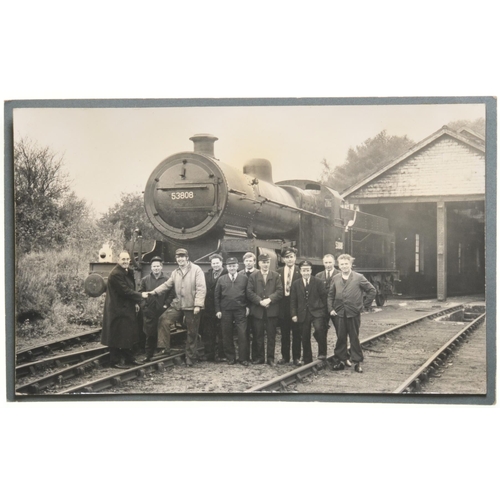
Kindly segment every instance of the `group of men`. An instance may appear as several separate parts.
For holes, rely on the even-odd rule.
[[[119,368],[151,361],[156,354],[170,354],[170,332],[178,322],[185,321],[187,333],[185,355],[186,366],[191,366],[198,361],[225,361],[231,365],[238,363],[247,367],[250,363],[275,365],[276,336],[278,325],[281,333],[281,358],[276,363],[299,365],[313,362],[311,335],[312,327],[318,350],[317,358],[325,361],[327,356],[327,334],[331,318],[337,337],[335,348],[333,369],[340,370],[354,363],[356,372],[362,372],[363,354],[359,340],[360,316],[363,309],[369,307],[376,294],[375,287],[362,275],[352,270],[353,257],[347,254],[337,257],[340,271],[336,269],[334,256],[330,254],[323,257],[324,271],[312,276],[312,263],[306,260],[296,264],[297,254],[295,248],[286,248],[281,254],[286,265],[277,271],[270,270],[271,258],[267,253],[261,253],[258,258],[250,251],[243,256],[243,269],[239,271],[239,261],[234,257],[229,257],[224,268],[222,255],[214,254],[210,257],[211,268],[205,274],[200,267],[189,260],[188,250],[181,248],[176,250],[175,257],[178,266],[168,278],[162,273],[162,261],[158,256],[151,260],[151,273],[141,280],[139,291],[136,291],[128,253],[121,252],[117,265],[109,275],[103,322],[102,343],[110,347],[111,364]],[[139,339],[136,316],[142,310],[145,345],[145,358],[137,360],[132,349]],[[197,347],[199,333],[203,343],[204,355],[200,358]],[[235,336],[237,340],[237,350],[234,343]]]

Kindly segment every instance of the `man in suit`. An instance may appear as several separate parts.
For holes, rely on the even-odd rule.
[[[277,364],[288,364],[290,361],[290,333],[292,333],[292,357],[294,366],[300,366],[301,350],[301,335],[299,327],[297,323],[292,322],[290,310],[290,300],[292,283],[301,277],[298,266],[295,265],[296,259],[296,249],[292,248],[285,248],[282,254],[286,265],[278,270],[284,293],[283,299],[280,301],[279,318],[279,322],[281,333],[281,350],[282,358]]]
[[[219,360],[223,360],[225,357],[221,327],[221,322],[216,316],[215,301],[214,297],[216,285],[219,278],[223,275],[227,274],[227,270],[223,268],[223,257],[219,254],[214,254],[209,257],[212,268],[205,272],[205,279],[207,291],[205,301],[205,307],[201,321],[200,331],[204,347],[204,356],[200,359],[210,361]]]
[[[340,272],[335,268],[335,257],[331,254],[326,254],[323,258],[324,271],[319,272],[316,277],[322,280],[325,286],[327,294],[329,290],[333,276],[334,276]],[[326,328],[326,334],[328,333],[330,318],[334,327],[335,327],[335,323],[327,311]],[[349,363],[350,367],[350,361],[346,359],[346,363]]]
[[[268,254],[264,253],[259,255],[258,259],[260,270],[250,275],[247,287],[247,297],[250,303],[250,313],[252,317],[254,333],[257,344],[257,358],[252,362],[255,364],[263,364],[266,359],[269,366],[274,366],[276,328],[277,324],[279,309],[279,302],[283,296],[283,289],[280,278],[277,272],[270,270],[270,258]],[[267,331],[267,359],[265,355],[264,332]]]
[[[233,333],[235,330],[238,340],[238,362],[244,366],[249,366],[249,356],[248,341],[246,333],[247,329],[247,318],[249,311],[246,295],[246,291],[248,280],[247,276],[243,273],[238,273],[238,259],[231,257],[227,259],[226,265],[228,273],[220,277],[217,282],[215,290],[215,308],[217,317],[221,322],[222,334],[224,345],[224,350],[229,366],[236,363]]]
[[[328,310],[335,322],[338,338],[334,351],[335,359],[334,369],[343,370],[348,356],[347,347],[347,338],[349,337],[351,348],[351,358],[354,363],[356,372],[362,373],[361,363],[363,359],[363,354],[359,340],[359,332],[361,320],[361,312],[370,306],[376,294],[376,288],[362,275],[352,270],[353,257],[348,254],[343,254],[338,257],[338,264],[341,272],[333,278],[328,295]]]
[[[323,258],[324,271],[319,272],[316,277],[322,280],[324,284],[325,288],[328,293],[333,276],[334,276],[340,272],[335,268],[335,257],[331,254],[326,254]]]
[[[320,279],[312,275],[312,263],[306,260],[298,264],[302,278],[292,283],[290,308],[293,322],[298,324],[300,327],[303,351],[303,360],[305,364],[312,363],[311,332],[311,326],[314,326],[314,336],[318,344],[318,359],[326,360],[327,351],[326,332],[326,302],[327,296],[324,284]]]
[[[251,252],[246,252],[243,256],[243,260],[244,268],[239,273],[244,274],[249,278],[251,274],[259,270],[255,267],[257,260],[255,254]],[[252,321],[248,318],[247,325],[247,337],[249,345],[249,349],[251,353],[251,359],[254,360],[258,359],[257,350],[257,343],[254,336]]]

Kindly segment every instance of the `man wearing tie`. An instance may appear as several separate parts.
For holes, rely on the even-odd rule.
[[[282,254],[286,265],[278,270],[283,288],[284,292],[284,297],[280,302],[279,317],[279,321],[281,333],[281,350],[282,358],[277,364],[288,364],[290,361],[290,333],[292,333],[292,357],[294,366],[300,366],[301,350],[301,335],[299,327],[297,323],[292,322],[290,310],[290,300],[292,283],[301,277],[298,266],[295,265],[296,259],[296,250],[293,248],[285,248]]]
[[[229,257],[226,262],[228,274],[221,276],[217,282],[215,290],[215,308],[217,318],[221,320],[222,333],[224,349],[228,364],[232,365],[236,363],[233,333],[233,324],[238,340],[238,362],[244,366],[249,366],[249,356],[248,341],[246,333],[247,329],[247,317],[249,313],[249,309],[247,305],[246,290],[248,279],[244,273],[238,273],[238,260],[233,257]]]
[[[314,336],[318,344],[318,359],[326,360],[327,351],[326,332],[326,314],[327,294],[323,282],[318,278],[312,275],[312,264],[306,260],[299,264],[300,273],[302,278],[294,282],[291,289],[291,299],[290,308],[293,322],[298,323],[301,333],[303,352],[303,360],[305,364],[312,363],[311,332],[311,326],[314,326]]]
[[[335,257],[331,254],[326,254],[323,258],[324,271],[319,272],[316,277],[322,280],[325,286],[327,293],[328,293],[333,276],[334,276],[340,272],[335,268]]]
[[[334,276],[340,272],[335,268],[335,257],[331,254],[326,254],[323,258],[324,271],[319,272],[316,277],[322,280],[324,284],[327,294],[329,290],[333,276]],[[330,317],[327,310],[326,329],[326,336],[329,328],[330,318],[334,327],[336,328],[334,319]],[[350,365],[350,361],[346,359],[346,362]],[[338,333],[337,336],[338,339]]]
[[[283,287],[278,273],[270,270],[270,256],[264,253],[259,255],[258,259],[260,270],[250,275],[247,288],[247,297],[250,303],[250,314],[252,318],[255,339],[257,343],[257,358],[252,362],[255,364],[263,364],[265,359],[270,366],[275,366],[274,356],[276,331],[279,309],[279,302],[283,296]],[[265,355],[264,335],[264,331],[267,331],[267,359]]]
[[[246,252],[243,256],[244,269],[238,272],[241,274],[245,274],[248,279],[252,273],[259,271],[256,267],[256,257],[254,253],[250,252]],[[249,349],[251,352],[251,359],[254,360],[258,359],[257,350],[257,344],[254,335],[252,321],[248,318],[247,325],[247,337],[249,345]]]

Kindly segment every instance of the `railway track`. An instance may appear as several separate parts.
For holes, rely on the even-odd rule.
[[[64,351],[76,346],[83,346],[91,342],[95,342],[99,340],[101,332],[101,328],[80,333],[76,335],[67,337],[63,339],[49,343],[40,344],[40,345],[21,350],[16,353],[16,366],[25,363],[27,363],[42,356],[50,355],[58,351]]]
[[[406,385],[402,392],[418,392],[427,377],[432,377],[432,371],[443,362],[444,356],[461,344],[460,338],[473,332],[474,323],[469,323],[456,339],[457,332],[450,333],[451,325],[457,325],[452,321],[436,321],[438,317],[458,321],[464,320],[466,303],[451,307],[436,310],[412,320],[392,327],[374,335],[376,322],[368,330],[368,337],[361,340],[366,356],[365,375],[354,374],[352,370],[335,372],[325,369],[331,367],[333,356],[324,361],[317,360],[305,366],[289,371],[290,367],[270,368],[264,365],[245,368],[201,363],[195,371],[174,368],[185,361],[183,349],[168,356],[159,357],[149,363],[124,370],[109,367],[109,355],[106,347],[81,349],[53,356],[42,357],[57,350],[53,344],[30,349],[32,357],[42,358],[17,366],[16,371],[17,381],[22,383],[15,388],[18,395],[64,395],[106,392],[123,394],[130,393],[161,393],[202,391],[251,393],[268,392],[315,392],[338,393],[394,392],[405,381]],[[421,339],[418,356],[409,356],[415,349],[409,341]],[[388,365],[401,369],[392,380],[386,369]],[[384,381],[385,387],[366,387],[366,381]],[[79,343],[65,339],[62,349],[69,349]],[[314,390],[320,380],[327,382],[323,390]],[[432,342],[423,334],[433,327]],[[427,360],[429,353],[438,353],[432,362]],[[428,370],[418,370],[427,361]],[[365,386],[355,386],[364,379]],[[169,369],[169,376],[162,373]],[[393,350],[402,343],[398,351]]]
[[[139,378],[149,371],[155,370],[162,371],[167,367],[182,363],[185,359],[184,348],[180,349],[172,348],[173,354],[169,356],[159,356],[149,363],[124,370],[109,367],[109,350],[106,346],[92,347],[99,340],[101,329],[96,329],[50,343],[46,343],[16,352],[16,386],[15,390],[17,395],[64,394],[79,392],[95,392],[119,385],[123,382]],[[172,337],[173,345],[178,344],[186,330],[178,329]],[[66,351],[76,347],[83,347],[90,344],[90,348],[74,350],[53,356],[50,355],[61,350]],[[73,386],[67,386],[75,380],[81,380],[82,377],[91,379]],[[94,379],[95,371],[99,375]]]
[[[462,329],[451,339],[433,354],[393,392],[396,394],[407,393],[422,392],[422,385],[428,382],[433,375],[445,365],[447,359],[455,350],[459,349],[461,345],[480,325],[485,320],[486,314],[484,313]]]
[[[418,391],[423,381],[431,376],[436,367],[442,365],[446,356],[462,342],[485,318],[484,313],[459,332],[453,335],[451,339],[449,334],[443,345],[419,366],[410,376],[400,379],[398,384],[392,391],[382,388],[381,392],[407,393]],[[272,392],[314,392],[314,384],[309,384],[308,391],[296,391],[302,382],[309,381],[323,370],[331,368],[333,364],[333,354],[324,361],[318,360],[270,380],[247,389],[245,393]],[[433,312],[376,334],[362,340],[361,344],[366,352],[374,351],[384,353],[373,349],[379,342],[392,343],[392,337],[406,330],[410,337],[413,336],[418,338],[422,328],[430,328],[428,322],[440,317],[448,317],[452,318],[458,314],[465,314],[466,304],[460,304],[455,306]],[[339,392],[372,392],[365,389],[357,391],[353,384],[349,384],[349,390]],[[338,388],[333,381],[328,392],[336,393]],[[401,365],[414,363],[414,360],[399,360]],[[383,374],[377,371],[377,378],[383,378]],[[332,377],[342,372],[333,372]],[[448,327],[443,334],[447,336]],[[466,313],[473,316],[477,315],[474,313]],[[364,375],[355,375],[359,378]],[[434,322],[432,326],[437,326]],[[348,380],[352,382],[352,377]]]

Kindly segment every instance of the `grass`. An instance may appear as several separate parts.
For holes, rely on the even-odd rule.
[[[22,255],[17,258],[16,291],[16,311],[17,335],[19,339],[28,340],[49,336],[69,333],[86,328],[101,326],[104,297],[94,298],[88,297],[84,291],[84,281],[88,274],[89,262],[95,259],[95,248],[90,251],[80,248],[66,248]]]

